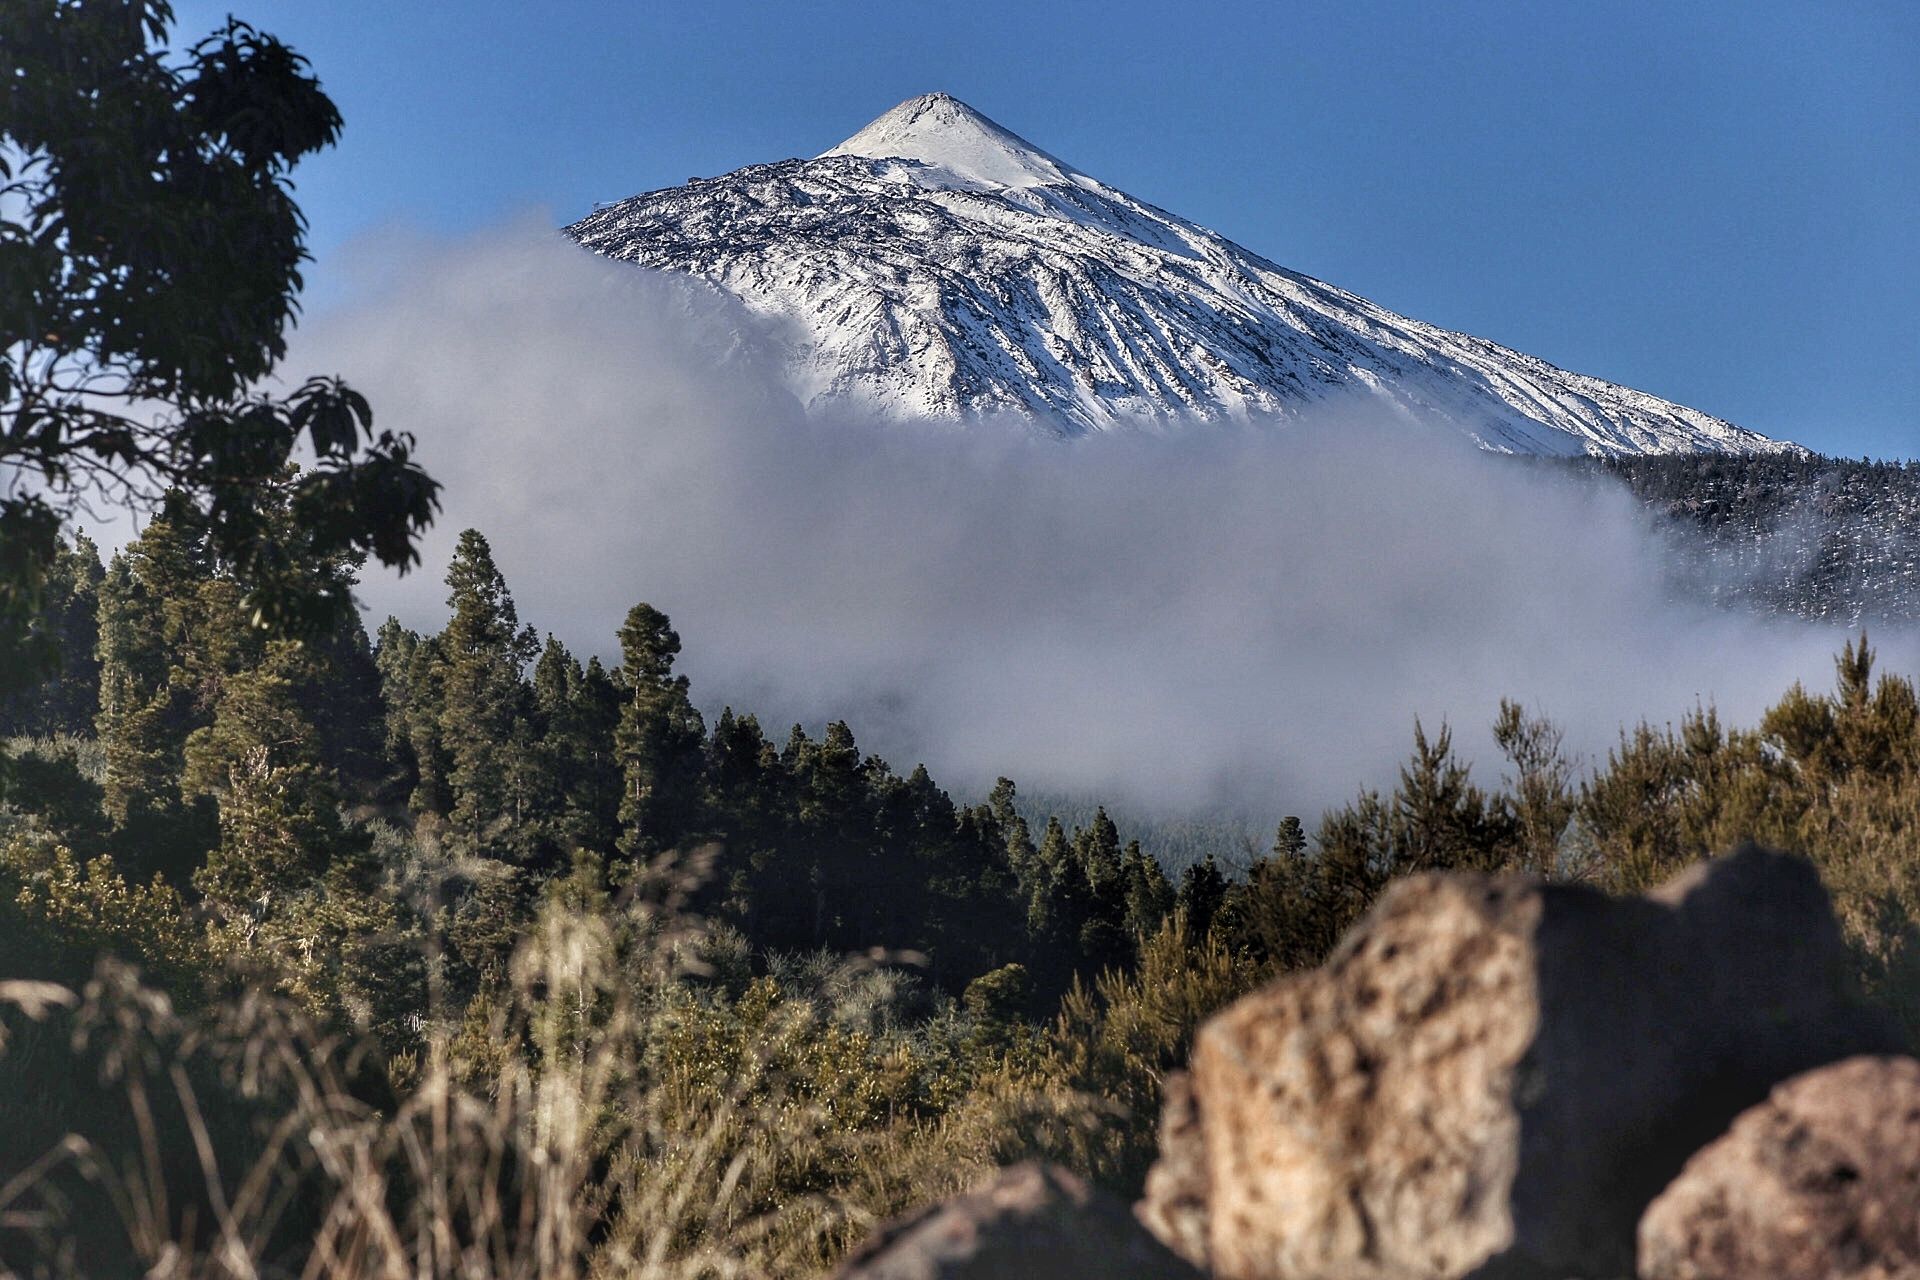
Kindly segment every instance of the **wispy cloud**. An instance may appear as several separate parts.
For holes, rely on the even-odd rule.
[[[1223,802],[1309,813],[1392,777],[1416,717],[1451,721],[1485,772],[1499,768],[1483,729],[1506,694],[1562,721],[1575,748],[1602,755],[1624,721],[1676,718],[1699,698],[1746,722],[1797,678],[1824,685],[1839,633],[1799,622],[1767,622],[1674,602],[1664,587],[1660,545],[1623,493],[1474,451],[1432,425],[1380,420],[1360,406],[1278,426],[1193,428],[1059,443],[1015,421],[971,426],[809,419],[783,387],[778,366],[782,339],[735,306],[676,281],[597,259],[531,225],[452,245],[397,239],[362,250],[374,265],[358,300],[308,324],[289,367],[343,373],[371,396],[382,425],[414,430],[449,500],[422,574],[365,584],[371,610],[432,627],[443,613],[438,575],[459,528],[477,526],[491,538],[525,618],[581,650],[609,654],[625,608],[643,598],[672,615],[701,705],[757,710],[770,728],[845,716],[864,746],[965,789],[1005,772],[1030,785],[1182,809]],[[1912,637],[1881,637],[1888,659],[1911,670]]]

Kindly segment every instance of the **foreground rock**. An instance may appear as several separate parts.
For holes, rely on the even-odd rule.
[[[1199,1280],[1198,1273],[1143,1231],[1121,1201],[1092,1189],[1070,1172],[1030,1162],[1005,1170],[983,1187],[892,1223],[853,1255],[838,1273],[840,1280],[1046,1280],[1086,1277],[1090,1280]]]
[[[1176,1253],[1203,1268],[1208,1267],[1208,1206],[1209,1190],[1205,1147],[1188,1073],[1175,1072],[1165,1080],[1158,1129],[1159,1158],[1149,1172],[1142,1201],[1136,1207],[1136,1215],[1149,1230]]]
[[[1898,1048],[1893,1027],[1850,997],[1841,938],[1818,878],[1807,863],[1751,848],[1697,868],[1644,899],[1613,899],[1585,889],[1464,873],[1417,876],[1394,886],[1319,970],[1283,979],[1231,1006],[1201,1028],[1191,1059],[1192,1122],[1172,1139],[1140,1215],[1189,1258],[1232,1280],[1417,1280],[1458,1277],[1601,1277],[1630,1275],[1640,1214],[1694,1152],[1780,1080],[1837,1058]]]
[[[1776,1088],[1765,1102],[1741,1115],[1728,1133],[1691,1159],[1679,1177],[1651,1206],[1640,1226],[1640,1267],[1644,1280],[1920,1280],[1920,1061],[1902,1057],[1860,1057],[1802,1075]]]

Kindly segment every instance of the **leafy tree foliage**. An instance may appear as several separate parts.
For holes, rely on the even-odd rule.
[[[281,360],[305,261],[303,220],[289,190],[294,164],[337,139],[342,121],[301,58],[281,42],[236,20],[178,55],[166,48],[173,13],[164,0],[19,0],[0,11],[0,473],[9,477],[0,515],[0,679],[23,679],[55,658],[57,637],[32,626],[54,573],[60,525],[95,499],[167,507],[173,522],[200,535],[244,580],[250,617],[302,629],[335,620],[347,604],[286,539],[259,499],[304,442],[314,466],[286,483],[286,498],[307,545],[327,557],[357,552],[403,568],[417,559],[414,538],[434,512],[436,485],[413,463],[407,435],[374,431],[368,403],[336,379],[314,378],[280,400],[254,390]]]

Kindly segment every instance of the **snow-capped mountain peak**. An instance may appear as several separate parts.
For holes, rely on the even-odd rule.
[[[1369,400],[1410,421],[1454,428],[1489,450],[1523,453],[1779,452],[1795,448],[1644,392],[1567,371],[1496,343],[1403,317],[1363,298],[1280,266],[1208,230],[1095,180],[948,95],[935,93],[902,102],[825,154],[750,167],[608,205],[566,229],[582,246],[623,261],[694,276],[736,297],[784,342],[790,388],[813,411],[964,420],[1014,412],[1065,436],[1153,423],[1291,417],[1327,401]]]
[[[950,177],[966,184],[1016,188],[1090,181],[1068,166],[947,93],[931,93],[902,102],[835,147],[823,153],[818,159],[840,156],[915,161],[934,171],[923,185],[938,186],[942,177]]]

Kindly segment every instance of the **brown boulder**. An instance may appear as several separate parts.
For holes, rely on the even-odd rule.
[[[1920,1061],[1905,1057],[1859,1057],[1805,1074],[1777,1087],[1766,1101],[1741,1115],[1727,1134],[1691,1158],[1678,1178],[1651,1204],[1639,1228],[1640,1275],[1655,1280],[1920,1280]]]
[[[1136,1222],[1122,1201],[1094,1189],[1066,1170],[1029,1162],[1003,1171],[986,1185],[885,1226],[836,1273],[840,1280],[1097,1280],[1199,1280],[1199,1274],[1163,1247]]]
[[[1195,1037],[1191,1080],[1204,1173],[1162,1180],[1205,1208],[1144,1205],[1143,1222],[1206,1220],[1204,1261],[1229,1280],[1422,1280],[1459,1277],[1606,1277],[1630,1274],[1640,1213],[1690,1155],[1781,1079],[1842,1056],[1897,1047],[1893,1027],[1850,997],[1843,946],[1824,891],[1806,862],[1751,848],[1699,867],[1645,898],[1613,899],[1589,889],[1465,873],[1414,876],[1393,886],[1318,971],[1286,977],[1217,1014]]]

